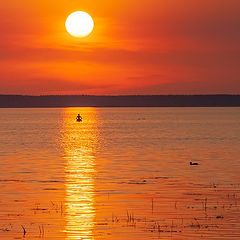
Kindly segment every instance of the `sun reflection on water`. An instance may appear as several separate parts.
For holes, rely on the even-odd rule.
[[[98,139],[97,129],[96,112],[95,108],[67,108],[64,113],[63,134],[62,142],[64,149],[64,158],[66,159],[65,176],[66,179],[65,184],[66,191],[65,208],[65,213],[66,224],[65,231],[67,236],[66,239],[70,239],[93,240],[94,238],[93,234],[95,215],[94,198],[95,182],[94,184],[95,166],[95,161],[94,152]],[[75,121],[77,113],[81,113],[83,117],[83,122],[79,123]]]

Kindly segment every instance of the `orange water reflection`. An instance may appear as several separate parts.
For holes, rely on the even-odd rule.
[[[94,197],[95,184],[94,180],[95,170],[95,163],[94,150],[98,141],[96,114],[95,108],[67,108],[64,113],[63,136],[63,140],[62,140],[65,153],[64,157],[66,160],[65,175],[66,179],[65,184],[66,191],[65,208],[65,216],[66,224],[65,231],[67,236],[66,239],[75,239],[90,240],[94,239],[93,233],[95,216]],[[77,123],[75,120],[78,113],[82,115],[83,119],[83,123]]]

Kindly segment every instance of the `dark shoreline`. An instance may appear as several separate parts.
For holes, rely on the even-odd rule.
[[[0,108],[49,108],[72,107],[240,107],[240,95],[227,95],[221,94],[223,95],[131,95],[109,96],[85,95],[44,95],[40,96],[22,95],[0,95]]]

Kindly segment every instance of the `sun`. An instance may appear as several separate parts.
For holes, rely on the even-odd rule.
[[[69,15],[67,19],[65,24],[67,32],[72,35],[72,36],[81,38],[84,37],[88,36],[92,31],[94,27],[94,22],[92,18],[88,13],[81,11],[76,11]]]

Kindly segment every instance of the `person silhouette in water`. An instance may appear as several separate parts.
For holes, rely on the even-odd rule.
[[[82,117],[80,115],[79,113],[76,119],[79,123],[80,122],[82,121]]]

